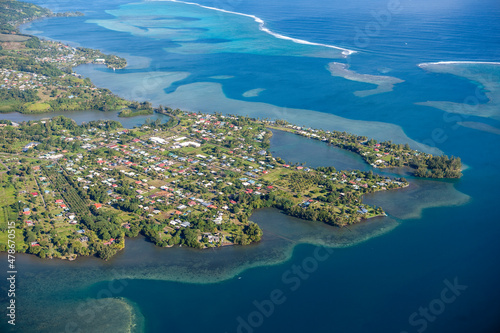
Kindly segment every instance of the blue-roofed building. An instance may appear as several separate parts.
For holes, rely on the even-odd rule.
[[[358,213],[364,214],[368,213],[368,210],[366,208],[362,207],[361,206],[359,211],[358,209]]]
[[[31,142],[29,143],[24,147],[22,151],[25,152],[27,152],[29,149],[34,147],[40,144],[39,142]]]

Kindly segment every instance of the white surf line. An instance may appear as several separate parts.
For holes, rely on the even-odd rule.
[[[298,39],[279,34],[272,31],[265,27],[265,21],[258,17],[254,15],[247,14],[231,11],[226,10],[218,8],[206,6],[196,3],[188,2],[177,0],[149,0],[152,1],[164,1],[180,3],[197,6],[202,8],[214,10],[226,13],[238,15],[248,17],[254,19],[259,25],[259,30],[260,30],[280,39],[289,40],[295,43],[300,44],[319,46],[340,50],[342,51],[342,55],[345,57],[357,52],[357,51],[352,50],[336,46],[326,44],[316,43],[300,39]]]
[[[418,64],[418,67],[424,67],[428,65],[432,65],[449,64],[483,64],[500,65],[500,62],[496,62],[476,61],[442,61],[440,62],[422,63]]]

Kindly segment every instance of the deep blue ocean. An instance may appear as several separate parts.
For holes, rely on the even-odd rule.
[[[135,322],[134,331],[157,332],[378,332],[496,333],[500,331],[500,241],[500,220],[498,212],[500,181],[500,2],[496,0],[421,0],[356,0],[348,2],[336,0],[234,0],[196,1],[201,5],[226,10],[222,11],[179,2],[81,1],[32,1],[58,11],[83,11],[86,16],[38,21],[24,27],[26,33],[121,55],[129,60],[130,67],[115,71],[94,65],[79,66],[75,71],[125,97],[195,111],[218,112],[284,119],[305,126],[345,131],[410,145],[417,149],[460,157],[467,167],[461,180],[414,181],[411,190],[366,199],[387,208],[388,220],[370,222],[358,229],[338,231],[290,219],[275,211],[259,211],[252,217],[269,231],[262,245],[202,253],[184,249],[158,249],[141,239],[129,240],[125,252],[106,264],[90,258],[64,263],[19,256],[20,294],[19,332],[120,332]],[[305,159],[309,165],[337,164],[340,168],[367,167],[359,158],[326,149],[319,142],[312,144],[277,136],[276,153],[292,161]],[[328,71],[330,63],[346,64],[347,71]],[[259,29],[259,24],[251,15],[261,18],[271,33]],[[94,306],[95,298],[108,298],[109,304]],[[46,312],[34,318],[30,312],[43,306]],[[331,251],[320,244],[335,246]],[[346,50],[356,51],[346,57]]]

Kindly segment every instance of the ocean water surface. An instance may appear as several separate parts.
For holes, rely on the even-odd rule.
[[[418,150],[460,156],[467,167],[461,180],[418,180],[408,177],[412,185],[407,189],[366,196],[365,202],[384,207],[389,216],[340,230],[319,224],[289,218],[274,210],[257,211],[252,218],[264,227],[265,239],[261,244],[204,251],[183,248],[159,249],[139,238],[127,241],[127,249],[107,263],[91,258],[79,258],[74,262],[42,260],[29,256],[19,255],[19,327],[22,332],[133,331],[158,332],[446,332],[497,332],[499,328],[500,295],[498,258],[500,230],[497,211],[500,183],[498,96],[500,49],[500,2],[493,0],[394,1],[280,0],[274,1],[250,0],[242,1],[197,0],[197,4],[167,1],[134,2],[123,0],[100,1],[34,0],[57,11],[84,11],[85,17],[44,19],[22,27],[26,33],[119,54],[130,60],[132,66],[114,72],[101,66],[87,65],[74,69],[99,85],[125,97],[194,111],[219,112],[288,120],[299,125],[344,131],[410,145]],[[273,148],[275,154],[293,162],[305,161],[309,165],[334,165],[337,169],[370,169],[359,157],[303,138],[275,134]],[[441,301],[442,291],[452,283],[462,286],[452,301]],[[419,314],[420,307],[431,307],[432,318]],[[387,170],[378,172],[408,176],[404,170]],[[271,311],[267,301],[278,298]],[[1,322],[2,331],[13,330]]]
[[[164,122],[168,121],[169,117],[162,114],[156,113],[146,117],[119,117],[119,112],[113,111],[109,111],[105,112],[97,110],[89,110],[85,111],[68,111],[54,112],[35,114],[24,114],[16,112],[6,113],[1,114],[1,118],[15,122],[19,122],[33,120],[40,120],[48,118],[52,118],[58,116],[63,116],[68,117],[74,120],[79,124],[80,124],[94,120],[112,120],[120,122],[125,128],[132,128],[143,124],[148,121],[153,122],[158,119]]]

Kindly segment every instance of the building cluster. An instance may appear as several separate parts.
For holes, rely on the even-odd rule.
[[[0,68],[0,88],[5,89],[18,89],[22,91],[33,89],[37,89],[48,85],[49,81],[46,76],[34,73],[23,72],[19,71]]]
[[[275,198],[286,198],[296,211],[338,211],[346,207],[364,216],[378,214],[355,199],[363,193],[401,187],[406,184],[389,178],[373,178],[362,172],[329,171],[325,172],[298,165],[286,164],[269,153],[266,141],[270,134],[262,122],[230,116],[193,114],[185,113],[178,117],[178,124],[171,128],[144,125],[139,129],[130,130],[121,128],[110,130],[108,122],[97,123],[74,130],[52,128],[52,147],[43,142],[44,149],[30,149],[38,142],[25,142],[25,156],[51,160],[41,163],[44,167],[29,198],[45,199],[44,203],[59,222],[67,225],[78,224],[84,217],[87,208],[93,214],[111,214],[119,217],[117,227],[127,233],[144,227],[145,222],[148,228],[160,234],[155,242],[171,241],[176,233],[189,233],[201,223],[210,226],[196,231],[199,244],[224,244],[235,237],[235,230],[244,230],[247,212],[256,207],[251,204],[258,201],[261,206]],[[66,196],[51,187],[50,183],[59,184],[56,173],[63,176],[74,189],[75,197],[83,198],[84,202],[72,199],[68,191]],[[27,222],[36,220],[30,215],[35,205],[28,205],[23,213]],[[85,237],[95,240],[95,233],[77,236],[81,243],[86,243]],[[101,239],[104,245],[113,245],[114,239]],[[46,120],[29,124],[33,126],[46,125]],[[305,131],[321,139],[325,134]],[[81,224],[73,227],[72,231],[85,230]]]

